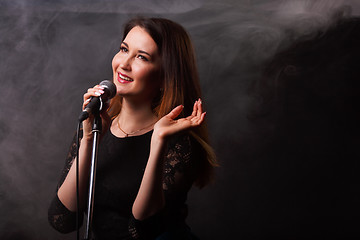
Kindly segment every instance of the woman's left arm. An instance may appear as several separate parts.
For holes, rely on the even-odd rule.
[[[167,141],[169,137],[177,133],[200,125],[203,121],[206,113],[202,109],[201,99],[200,99],[194,103],[193,111],[191,115],[185,118],[175,120],[183,110],[183,106],[179,106],[175,108],[167,115],[162,118],[155,124],[151,142],[149,159],[148,160],[142,180],[138,193],[133,205],[132,210],[133,216],[138,220],[143,220],[155,214],[164,208],[165,204],[165,199],[163,191],[164,152]]]

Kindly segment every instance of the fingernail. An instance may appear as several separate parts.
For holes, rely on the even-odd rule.
[[[198,100],[201,105],[202,103],[202,102],[200,98],[198,99],[200,100]]]
[[[89,102],[91,99],[90,98],[86,100],[85,103]]]
[[[99,90],[99,91],[102,95],[104,92],[103,90]]]
[[[100,96],[102,94],[99,92],[95,92],[95,95]]]

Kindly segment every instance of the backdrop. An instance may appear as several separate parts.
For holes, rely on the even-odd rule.
[[[202,190],[194,189],[189,193],[189,225],[201,239],[263,239],[267,238],[288,239],[359,236],[359,189],[358,180],[359,116],[359,24],[356,16],[360,15],[360,2],[355,0],[300,1],[262,0],[183,0],[177,1],[155,0],[90,0],[0,0],[0,239],[76,239],[74,234],[62,235],[51,228],[47,221],[47,209],[54,193],[81,108],[83,92],[103,79],[111,79],[111,60],[119,48],[123,23],[134,15],[165,17],[181,23],[190,33],[196,49],[204,100],[212,142],[221,164],[214,184]]]

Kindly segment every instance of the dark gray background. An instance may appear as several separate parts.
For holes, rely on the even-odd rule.
[[[284,201],[284,195],[272,196],[272,185],[266,183],[280,172],[271,172],[267,158],[260,154],[267,139],[258,128],[267,129],[267,123],[255,124],[248,118],[254,98],[250,87],[261,77],[264,64],[278,52],[287,47],[300,38],[310,39],[317,30],[325,29],[333,23],[336,16],[356,16],[360,14],[360,1],[335,1],[223,0],[148,1],[144,0],[92,0],[53,1],[47,0],[0,0],[0,211],[0,239],[74,239],[75,235],[60,235],[47,224],[47,209],[54,192],[76,124],[82,102],[82,95],[88,88],[106,78],[111,78],[111,60],[119,47],[123,23],[132,16],[139,15],[165,17],[180,23],[188,30],[196,48],[199,69],[212,142],[222,166],[217,169],[217,178],[214,184],[202,190],[194,189],[189,194],[190,213],[188,221],[194,232],[202,239],[250,239],[274,236],[280,239],[295,239],[311,235],[306,223],[312,221],[317,213],[299,216],[303,210],[298,204],[291,205],[291,201],[296,202],[297,196]],[[341,214],[337,220],[341,221],[349,216],[359,216],[357,211]],[[341,233],[359,235],[359,230],[349,227]],[[313,196],[303,196],[307,205]],[[277,167],[283,171],[288,171],[286,164]],[[288,189],[277,187],[277,191],[282,193]],[[329,178],[336,175],[328,172]],[[310,162],[306,168],[313,168]],[[326,234],[325,226],[321,233]]]

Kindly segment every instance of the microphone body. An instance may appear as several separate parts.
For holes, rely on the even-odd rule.
[[[109,99],[113,98],[116,94],[116,87],[114,83],[108,80],[103,80],[99,85],[104,87],[104,92],[101,96],[97,97],[91,97],[91,99],[89,103],[82,112],[79,117],[79,121],[81,122],[88,118],[90,114],[96,114],[103,110],[104,105]]]

